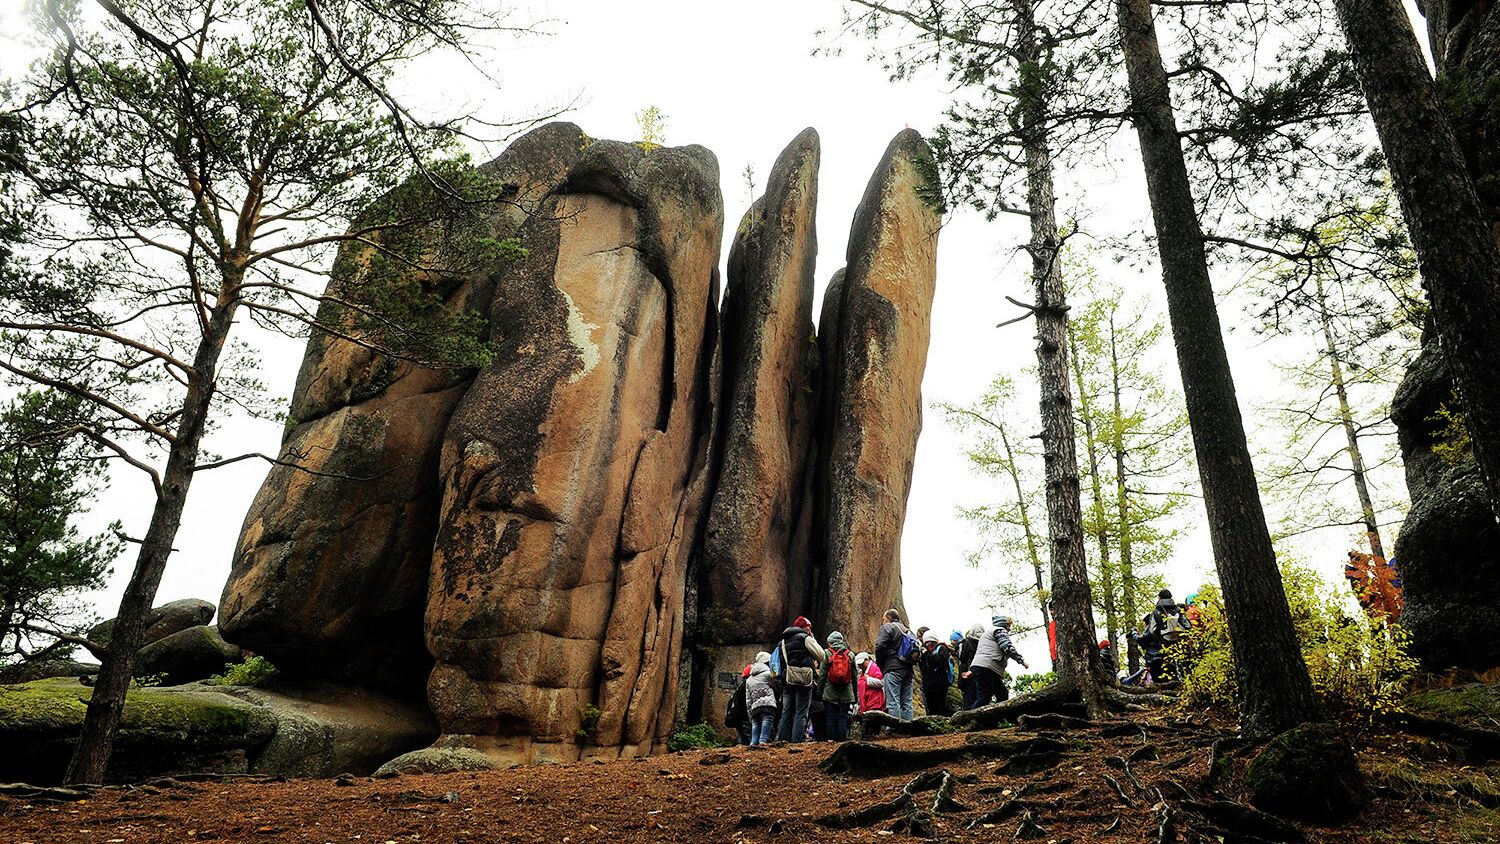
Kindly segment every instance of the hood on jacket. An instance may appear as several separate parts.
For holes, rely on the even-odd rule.
[[[923,634],[922,638],[923,644],[929,643],[936,644],[940,642],[939,637],[934,633],[930,631]]]
[[[761,651],[756,654],[755,660],[755,664],[769,665],[771,656],[769,652]]]
[[[839,649],[847,649],[847,644],[844,635],[838,631],[832,631],[828,637],[828,643],[829,647]]]
[[[872,659],[871,655],[867,652],[860,652],[855,655],[855,662],[856,666],[861,666]]]
[[[962,632],[954,629],[949,636],[949,642],[954,643],[960,643],[964,637]]]
[[[976,640],[982,637],[984,630],[983,624],[974,624],[966,631],[965,638],[976,639]]]
[[[1175,615],[1178,611],[1178,605],[1169,595],[1166,597],[1159,598],[1156,604],[1156,609],[1164,614]]]
[[[770,674],[770,668],[767,663],[757,662],[751,666],[749,677],[758,677]]]

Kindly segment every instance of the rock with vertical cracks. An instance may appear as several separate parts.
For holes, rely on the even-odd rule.
[[[671,725],[681,649],[685,571],[703,505],[712,409],[709,374],[716,338],[717,265],[723,218],[716,159],[703,147],[645,149],[633,144],[592,140],[520,234],[529,255],[498,278],[489,315],[496,356],[459,402],[443,438],[440,473],[442,501],[428,592],[426,639],[435,660],[427,695],[444,734],[442,747],[470,747],[503,764],[647,753],[664,742]]]
[[[822,629],[839,629],[856,641],[872,641],[884,609],[901,605],[900,542],[917,441],[922,422],[921,380],[925,369],[936,275],[936,248],[940,218],[931,152],[917,131],[904,130],[891,141],[857,209],[850,236],[842,284],[830,285],[836,300],[825,304],[821,329],[827,356],[821,361],[826,413],[817,423],[819,460],[826,461],[826,482],[821,485],[818,533],[823,543]]]
[[[406,695],[419,696],[431,662],[423,642],[423,610],[439,503],[438,458],[444,430],[474,373],[422,369],[325,332],[315,332],[309,341],[294,393],[281,458],[310,470],[273,465],[246,517],[222,600],[220,628],[226,639],[270,658],[285,672],[329,680],[330,674]],[[493,220],[495,238],[509,237],[581,154],[584,134],[573,124],[557,123],[530,132],[482,169],[503,183],[509,201]],[[452,308],[489,309],[494,282],[490,272],[462,279],[423,280],[444,285]],[[345,248],[330,284],[330,295],[362,282],[365,265],[357,249]]]

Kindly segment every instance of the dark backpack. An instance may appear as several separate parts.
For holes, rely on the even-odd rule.
[[[897,646],[897,658],[903,665],[915,665],[920,659],[922,651],[919,640],[909,631],[904,631]]]
[[[828,668],[826,678],[828,683],[835,685],[844,685],[850,683],[853,679],[853,670],[851,657],[846,649],[839,651],[830,651]]]

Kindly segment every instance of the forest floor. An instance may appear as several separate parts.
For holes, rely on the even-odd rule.
[[[148,784],[97,789],[84,800],[51,803],[43,796],[0,796],[0,842],[101,842],[105,844],[212,841],[281,842],[547,842],[551,844],[594,842],[835,842],[908,840],[914,834],[948,842],[991,842],[1030,838],[1052,844],[1156,841],[1491,842],[1500,839],[1500,767],[1463,766],[1449,745],[1404,734],[1372,732],[1353,738],[1373,794],[1355,817],[1337,826],[1285,825],[1259,813],[1241,814],[1246,798],[1240,783],[1249,754],[1219,749],[1227,763],[1210,773],[1214,742],[1226,735],[1216,726],[1153,713],[1105,726],[1011,728],[920,738],[892,738],[875,745],[899,753],[877,763],[905,769],[867,770],[864,752],[846,744],[841,755],[852,769],[834,773],[821,767],[839,746],[826,743],[689,751],[658,757],[485,772],[330,780],[283,780],[264,778],[162,779]],[[852,814],[884,803],[886,811]],[[1174,837],[1162,838],[1163,818]]]

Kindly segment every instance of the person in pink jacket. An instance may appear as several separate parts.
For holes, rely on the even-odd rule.
[[[855,656],[855,663],[858,674],[857,680],[859,709],[860,713],[875,710],[885,711],[885,698],[883,688],[883,673],[869,653],[861,652]]]

